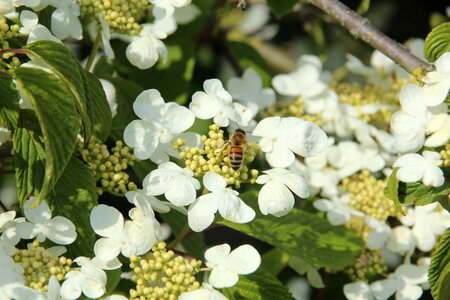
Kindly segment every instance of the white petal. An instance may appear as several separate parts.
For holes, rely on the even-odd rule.
[[[58,244],[62,245],[66,245],[70,244],[75,240],[77,236],[76,229],[73,223],[68,219],[61,216],[57,216],[51,220],[47,227],[48,231],[45,236],[52,241]]]
[[[166,111],[166,105],[161,95],[158,90],[154,89],[150,89],[142,92],[138,95],[133,105],[133,109],[136,115],[143,120],[150,122],[162,122],[164,115]]]
[[[204,175],[203,179],[203,183],[206,188],[210,191],[220,191],[226,188],[226,182],[224,178],[220,175],[214,172],[210,171],[209,171]]]
[[[247,223],[254,219],[255,215],[255,211],[234,194],[231,190],[227,190],[224,194],[216,195],[214,197],[221,197],[218,200],[218,210],[220,214],[224,219],[237,223]]]
[[[195,118],[194,114],[190,110],[185,107],[178,105],[174,103],[169,103],[168,106],[167,113],[165,117],[167,127],[172,134],[178,134],[183,132],[188,129],[194,124]]]
[[[439,167],[431,166],[430,166],[425,169],[422,180],[425,185],[429,185],[431,186],[438,187],[443,185],[445,180],[443,172]]]
[[[370,286],[374,295],[376,299],[388,299],[390,296],[394,294],[397,289],[399,284],[398,284],[397,280],[393,279],[387,279],[383,280],[380,280],[373,283]]]
[[[417,265],[407,264],[403,264],[396,269],[395,274],[397,276],[409,284],[421,284],[427,282],[428,278],[427,279],[428,273],[427,268],[421,267],[415,266]]]
[[[291,148],[294,152],[304,157],[314,156],[324,151],[328,144],[328,139],[326,133],[319,127],[313,123],[305,121],[299,124],[296,128],[295,132],[296,138],[293,142],[294,148]]]
[[[35,237],[39,232],[34,224],[26,222],[22,222],[16,225],[16,234],[22,239],[30,239]]]
[[[188,212],[188,220],[189,226],[193,231],[200,232],[207,228],[214,220],[215,213],[217,212],[217,200],[213,194],[207,194],[200,197],[189,207]]]
[[[24,214],[27,220],[33,223],[38,224],[44,224],[50,220],[52,215],[50,209],[45,201],[42,201],[37,207],[29,209],[29,206],[35,202],[35,199],[36,198],[32,197],[26,201],[24,207]]]
[[[412,154],[407,154],[402,156],[396,160],[393,166],[399,169],[397,173],[397,178],[404,182],[412,182],[419,181],[422,177],[425,170],[424,159],[421,155],[414,153],[410,153]]]
[[[200,288],[200,289],[189,292],[182,293],[179,297],[178,299],[181,300],[228,300],[228,298],[227,298],[219,292],[213,289]]]
[[[266,153],[266,159],[270,166],[277,168],[286,168],[292,165],[295,160],[295,156],[293,152],[287,147],[288,146],[280,143],[281,142],[277,142],[273,144],[273,146],[272,151]]]
[[[440,104],[445,101],[446,98],[448,94],[450,86],[450,81],[449,79],[445,80],[445,79],[433,84],[425,84],[423,88],[423,95],[426,105],[431,106],[435,106]]]
[[[327,212],[333,208],[331,201],[324,199],[318,199],[313,202],[313,206],[317,209],[321,211]]]
[[[237,274],[225,268],[221,267],[215,267],[211,272],[208,281],[213,287],[218,288],[222,288],[229,287],[233,286],[238,282],[239,278]]]
[[[229,270],[235,273],[244,275],[252,273],[257,270],[261,263],[261,257],[259,253],[253,246],[247,244],[238,247],[231,252],[222,263],[221,266],[225,266]]]
[[[105,261],[109,261],[115,258],[120,254],[121,250],[121,246],[120,241],[108,238],[102,238],[98,240],[97,240],[94,246],[94,251],[96,256],[101,259]]]
[[[403,111],[412,116],[419,116],[423,115],[426,111],[426,106],[424,103],[422,95],[422,90],[419,86],[412,84],[406,84],[402,89],[400,93],[400,100]]]
[[[277,92],[283,95],[294,96],[298,96],[300,95],[302,90],[300,85],[295,80],[293,77],[287,74],[276,75],[272,80],[272,85]]]
[[[153,196],[160,195],[164,193],[170,189],[173,185],[173,178],[179,174],[166,170],[162,169],[161,166],[167,164],[173,164],[172,162],[168,162],[160,165],[159,169],[154,170],[144,178],[143,183],[143,190],[145,194]]]
[[[58,8],[52,13],[51,20],[51,29],[54,34],[57,38],[62,40],[63,39],[67,38],[69,36],[70,24],[69,17],[68,13],[69,13],[66,9],[62,9]]]
[[[81,278],[78,276],[69,276],[72,274],[81,273],[77,271],[71,271],[66,274],[66,280],[62,283],[60,292],[63,299],[78,299],[80,296],[82,292],[81,287]]]
[[[134,148],[134,153],[136,157],[143,160],[151,157],[155,150],[159,142],[159,137],[157,129],[154,125],[147,122],[139,120],[135,120],[128,124],[124,131],[124,140],[126,144]]]
[[[83,294],[87,296],[88,298],[95,299],[99,298],[104,295],[105,291],[106,292],[104,284],[103,284],[94,278],[88,277],[83,278],[82,289]]]
[[[416,285],[405,285],[402,289],[398,290],[396,294],[396,300],[416,300],[420,298],[423,293],[423,291],[421,287]]]
[[[275,181],[270,181],[263,186],[260,191],[258,197],[258,204],[262,214],[266,215],[271,214],[278,217],[285,215],[290,212],[293,207],[295,203],[294,198],[291,192],[286,186],[279,182]]]
[[[172,203],[177,206],[185,206],[191,204],[196,198],[196,191],[189,179],[184,176],[178,175],[174,181],[172,187],[165,193],[166,199]]]
[[[279,117],[267,117],[260,121],[255,128],[252,133],[252,135],[262,137],[274,137],[278,135],[278,127],[280,126],[281,118]]]
[[[211,97],[211,96],[204,92],[197,92],[192,96],[192,100],[190,104],[189,109],[194,113],[197,118],[204,119],[210,119],[217,115],[220,109],[220,104]]]
[[[282,176],[280,179],[288,188],[298,196],[302,198],[306,198],[310,196],[309,190],[309,186],[304,177],[293,172],[291,172]]]
[[[214,267],[214,265],[218,264],[225,260],[226,258],[230,253],[231,249],[229,245],[227,244],[222,244],[210,248],[205,251],[205,259],[207,260],[206,264],[211,266],[208,266],[210,267]],[[214,264],[210,265],[210,263]]]
[[[345,297],[349,300],[372,300],[374,299],[371,292],[370,286],[366,283],[362,281],[357,281],[359,282],[356,282],[344,285],[344,289],[343,290]]]
[[[141,69],[146,69],[150,68],[157,62],[159,55],[158,51],[165,48],[164,44],[158,40],[153,37],[143,36],[134,39],[128,46],[126,50],[126,55],[131,64]]]
[[[124,226],[124,222],[122,214],[118,210],[113,207],[101,204],[92,209],[90,216],[90,222],[93,229],[98,235],[105,237],[116,238],[120,238],[122,234]]]

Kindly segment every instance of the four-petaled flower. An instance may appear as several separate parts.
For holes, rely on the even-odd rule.
[[[432,151],[423,151],[422,155],[415,153],[406,154],[397,159],[393,165],[395,168],[399,168],[397,172],[397,176],[398,180],[409,183],[412,182],[422,181],[426,185],[437,187],[441,186],[445,180],[443,171],[438,167],[442,165],[442,160],[440,154]]]

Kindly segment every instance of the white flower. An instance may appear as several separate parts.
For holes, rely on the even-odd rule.
[[[432,251],[436,243],[436,237],[442,235],[449,226],[450,228],[450,214],[445,210],[437,211],[438,203],[432,203],[424,206],[417,206],[414,208],[409,208],[406,215],[400,218],[401,223],[406,226],[412,227],[412,233],[414,236],[417,246],[417,248],[424,252]]]
[[[445,101],[448,95],[450,87],[450,52],[446,52],[439,57],[434,64],[436,69],[435,71],[429,72],[421,79],[425,84],[423,88],[423,92],[424,96],[425,104],[429,106],[435,106],[440,104]]]
[[[404,255],[405,254],[411,254],[414,250],[416,245],[414,237],[412,231],[408,227],[404,226],[397,226],[389,232],[388,239],[386,243],[386,248],[391,251],[397,253]]]
[[[228,298],[226,297],[207,283],[204,282],[202,285],[203,287],[193,291],[187,292],[182,293],[178,298],[178,300],[228,300]]]
[[[199,232],[205,229],[213,222],[215,214],[217,210],[224,219],[237,223],[247,223],[254,219],[255,215],[254,210],[244,203],[238,196],[238,192],[226,187],[226,182],[223,177],[209,170],[203,177],[203,182],[206,189],[208,189],[210,193],[201,196],[192,203],[188,210],[188,220],[190,228],[195,231]]]
[[[29,222],[21,222],[16,225],[16,233],[23,239],[30,239],[35,238],[42,243],[46,238],[60,245],[67,245],[72,243],[77,238],[76,228],[70,220],[61,216],[57,216],[52,219],[52,214],[48,206],[44,200],[35,208],[28,208],[35,201],[35,197],[32,197],[26,201],[24,207],[24,215]]]
[[[260,121],[254,130],[252,134],[261,137],[259,144],[262,151],[266,153],[266,158],[269,164],[273,167],[283,168],[288,167],[293,164],[295,157],[294,153],[305,157],[317,155],[326,149],[328,143],[326,133],[316,125],[310,122],[301,120],[302,119],[291,117],[286,118],[276,117],[269,117]]]
[[[265,175],[259,175],[256,181],[259,184],[263,184],[258,196],[258,204],[263,215],[271,214],[278,217],[285,215],[292,209],[295,203],[293,193],[302,198],[306,198],[309,197],[309,188],[307,183],[303,177],[289,170],[278,168],[264,171]]]
[[[437,187],[441,186],[445,180],[443,172],[439,167],[443,163],[439,153],[430,151],[423,151],[422,155],[415,153],[406,154],[398,158],[392,167],[398,168],[397,175],[398,180],[405,182],[413,182],[422,181],[426,185]]]
[[[159,144],[167,144],[171,142],[174,135],[182,132],[191,127],[195,119],[194,115],[186,108],[175,103],[165,103],[159,92],[153,88],[142,92],[136,99],[133,105],[133,108],[136,114],[141,120],[134,120],[125,128],[124,135],[124,140],[129,146],[134,147],[134,153],[138,159],[147,159],[152,157]]]
[[[345,195],[340,197],[334,197],[330,200],[326,199],[319,199],[314,201],[313,204],[314,207],[319,210],[327,213],[327,218],[330,223],[335,226],[341,225],[345,223],[349,220],[352,215],[362,217],[363,213],[353,209],[348,205],[348,202],[350,197],[349,195]]]
[[[419,285],[427,282],[428,267],[420,267],[409,264],[403,264],[396,269],[395,273],[391,274],[388,279],[380,280],[371,284],[371,289],[376,299],[387,299],[395,293],[398,300],[414,300],[419,299],[423,292],[421,287]]]
[[[143,182],[143,190],[148,195],[154,196],[164,194],[167,200],[177,206],[185,206],[191,204],[196,198],[196,190],[200,189],[200,184],[198,180],[193,177],[193,172],[188,168],[182,168],[172,162],[167,162],[158,166],[158,169],[154,170],[146,176]]]
[[[1,126],[0,127],[0,146],[4,143],[11,140],[11,133],[8,129]]]
[[[367,216],[365,220],[367,225],[373,230],[369,232],[367,237],[366,246],[369,250],[377,250],[383,248],[387,241],[391,232],[390,226],[385,223],[380,221],[377,219]]]
[[[242,245],[230,252],[231,248],[228,244],[222,244],[208,249],[205,253],[206,265],[208,268],[212,268],[208,281],[214,288],[222,288],[234,286],[238,282],[239,274],[246,275],[255,272],[261,263],[261,259],[260,255],[256,249],[250,245]]]
[[[223,87],[222,83],[217,79],[209,79],[204,82],[203,87],[206,92],[200,91],[196,92],[192,97],[192,100],[189,107],[196,117],[202,119],[209,119],[213,118],[214,123],[222,127],[227,127],[229,124],[229,120],[235,121],[238,125],[247,126],[252,116],[251,114],[247,113],[245,107],[238,103],[233,103],[232,97]]]
[[[177,24],[181,24],[182,25],[187,24],[191,22],[195,19],[201,14],[201,10],[195,5],[191,3],[187,6],[181,7],[176,9],[173,15],[175,19]]]
[[[155,197],[146,195],[143,191],[138,189],[139,190],[126,192],[125,195],[128,201],[136,206],[142,206],[140,203],[144,201],[148,202],[151,207],[154,211],[162,213],[166,213],[173,209],[177,210],[187,216],[187,211],[184,207],[180,207],[176,206],[169,202],[165,201],[160,201]]]
[[[0,0],[0,15],[4,15],[15,12],[15,7],[25,6],[35,9],[33,10],[37,10],[43,6],[46,6],[45,2],[47,1],[45,0]],[[42,4],[40,3],[43,2]]]
[[[161,40],[166,38],[170,34],[174,32],[176,28],[176,23],[172,17],[169,17],[162,20],[157,20],[152,24],[143,24],[139,36],[131,37],[131,41],[126,50],[126,55],[131,64],[141,69],[147,69],[152,67],[157,62],[159,57],[161,56],[165,62],[167,55],[167,50],[164,44]]]
[[[60,0],[53,3],[56,8],[51,17],[51,29],[55,36],[61,40],[66,38],[71,37],[78,40],[82,39],[82,27],[81,23],[79,19],[80,11],[80,7],[75,0]]]
[[[20,21],[23,27],[20,28],[19,32],[23,34],[28,34],[27,44],[37,41],[42,40],[48,40],[60,43],[62,42],[59,39],[52,35],[50,31],[44,26],[38,23],[38,16],[34,12],[27,10],[23,10],[20,15]]]
[[[290,290],[289,291],[296,300],[301,300],[310,299],[311,290],[312,290],[308,282],[302,277],[297,276],[297,277],[292,278],[286,283],[286,287]]]
[[[118,106],[116,96],[116,90],[114,86],[110,81],[103,79],[99,78],[99,80],[102,85],[104,91],[111,111],[112,117],[113,119],[117,113],[117,108]]]
[[[149,0],[150,3],[154,5],[153,10],[153,14],[156,19],[163,19],[172,16],[175,10],[175,8],[179,8],[187,5],[190,4],[191,0]]]
[[[25,218],[15,218],[17,212],[13,211],[9,211],[4,213],[0,214],[0,230],[1,234],[0,237],[0,241],[4,240],[11,244],[11,245],[15,245],[20,241],[20,237],[17,233],[16,228],[19,223],[25,222]]]
[[[78,299],[82,293],[89,298],[98,298],[104,295],[107,278],[106,274],[98,264],[92,262],[89,258],[83,257],[79,257],[73,260],[81,267],[79,270],[70,270],[65,276],[65,280],[62,285],[60,290],[61,296],[65,299]]]
[[[252,117],[256,116],[256,115],[260,110],[268,107],[275,103],[275,92],[270,88],[263,88],[262,80],[253,68],[249,68],[244,71],[242,78],[234,77],[230,79],[227,84],[227,89],[235,100],[243,102],[241,103],[250,109],[252,113]]]
[[[348,283],[350,284],[345,284],[344,287],[343,291],[345,296],[348,300],[373,300],[375,299],[373,295],[370,287],[366,282],[362,281],[356,281],[358,282]]]
[[[276,91],[282,95],[293,96],[302,96],[304,100],[318,96],[327,90],[327,86],[323,79],[321,72],[322,72],[322,65],[320,61],[316,56],[310,55],[305,55],[300,58],[298,64],[299,66],[297,70],[288,74],[284,74],[278,75],[273,78],[272,83]]]
[[[137,221],[124,221],[122,214],[117,209],[102,204],[95,207],[91,210],[90,221],[91,225],[95,233],[103,237],[94,244],[94,252],[99,258],[105,261],[109,261],[115,258],[121,253],[127,257],[134,255],[139,255],[145,253],[150,250],[153,245],[157,240],[157,233],[159,229],[159,224],[154,217],[154,214],[151,208],[144,212],[136,208],[130,209],[130,217]]]
[[[423,89],[413,84],[406,84],[402,89],[400,93],[400,99],[402,110],[394,113],[391,119],[391,132],[393,133],[397,150],[402,153],[409,152],[416,152],[424,145],[428,147],[435,147],[443,145],[447,142],[450,137],[450,118],[447,114],[447,108],[445,104],[433,107],[427,107],[424,102]],[[425,135],[430,135],[427,139]]]

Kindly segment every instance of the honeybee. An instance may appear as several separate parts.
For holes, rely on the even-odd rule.
[[[246,142],[246,133],[244,130],[237,128],[230,136],[229,141],[224,144],[219,150],[223,149],[224,146],[228,146],[228,156],[230,163],[231,168],[236,171],[241,167],[244,155],[245,148]]]

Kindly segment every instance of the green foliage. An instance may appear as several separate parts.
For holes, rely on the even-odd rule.
[[[37,198],[38,203],[42,200],[53,187],[58,179],[64,171],[75,149],[78,133],[80,130],[80,125],[77,112],[74,103],[73,95],[66,88],[62,81],[57,77],[39,69],[21,67],[14,74],[22,94],[32,103],[42,131],[45,147],[45,177],[41,189]],[[23,190],[18,193],[23,195]],[[20,199],[22,204],[24,199]]]
[[[17,92],[14,87],[13,83],[11,79],[6,77],[0,77],[0,125],[5,127],[11,130],[15,129],[17,125],[19,112],[19,98]]]
[[[447,230],[442,237],[432,256],[428,275],[428,279],[430,284],[432,294],[434,299],[439,300],[443,300],[450,299],[450,252],[448,251],[450,247],[450,229]]]
[[[316,268],[321,267],[325,267],[334,270],[340,270],[352,263],[360,253],[363,242],[354,232],[341,226],[333,226],[325,219],[321,218],[316,214],[311,214],[295,208],[287,215],[280,218],[272,216],[265,216],[260,213],[256,203],[256,192],[248,192],[240,195],[242,198],[257,211],[257,215],[254,220],[246,224],[239,224],[224,220],[218,222],[220,223],[266,242],[274,246],[284,250],[290,254],[301,258]]]
[[[290,256],[288,253],[278,248],[274,248],[269,251],[265,253],[262,256],[262,260],[261,264],[262,268],[263,268],[275,276],[277,276],[288,264]]]
[[[28,199],[30,195],[38,194],[42,187],[45,169],[45,156],[44,141],[40,127],[34,112],[30,110],[21,110],[20,117],[17,127],[13,135],[13,144],[15,164],[15,173],[18,201],[23,204]]]
[[[268,0],[267,3],[271,10],[277,17],[281,17],[286,14],[292,11],[294,5],[298,3],[300,1],[298,0],[281,0],[283,1],[277,0]]]
[[[426,38],[424,48],[424,54],[427,59],[432,62],[436,61],[440,56],[446,52],[450,51],[450,22],[445,22],[433,28]]]
[[[230,299],[249,300],[266,300],[281,299],[285,300],[294,299],[292,295],[286,287],[275,277],[269,272],[261,268],[252,274],[243,276],[241,275],[237,284],[230,288],[222,289],[222,293]]]
[[[106,99],[105,93],[100,82],[94,75],[90,73],[86,73],[88,86],[89,86],[89,98],[86,103],[87,111],[89,118],[93,127],[93,134],[101,141],[105,141],[109,135],[111,131],[112,117],[109,105]]]
[[[105,295],[109,295],[113,294],[121,279],[120,276],[122,272],[120,268],[113,270],[105,270],[105,271],[107,275],[107,282],[105,288],[106,288],[106,292]]]
[[[366,13],[369,9],[370,8],[371,0],[361,0],[361,1],[357,9],[357,13],[362,15]]]
[[[26,46],[27,52],[32,59],[35,60],[41,61],[51,69],[55,74],[61,78],[75,97],[77,109],[80,114],[83,121],[84,133],[84,138],[89,139],[91,135],[91,125],[87,114],[85,86],[86,77],[84,71],[79,64],[75,56],[65,47],[59,43],[48,41],[37,41]]]
[[[418,182],[414,183],[407,183],[399,182],[396,176],[397,170],[396,168],[389,178],[387,187],[385,189],[385,195],[395,203],[398,210],[403,213],[401,208],[401,204],[407,204],[426,205],[435,202],[440,202],[444,208],[448,209],[448,195],[450,192],[450,184],[448,181],[441,186],[436,188]]]

